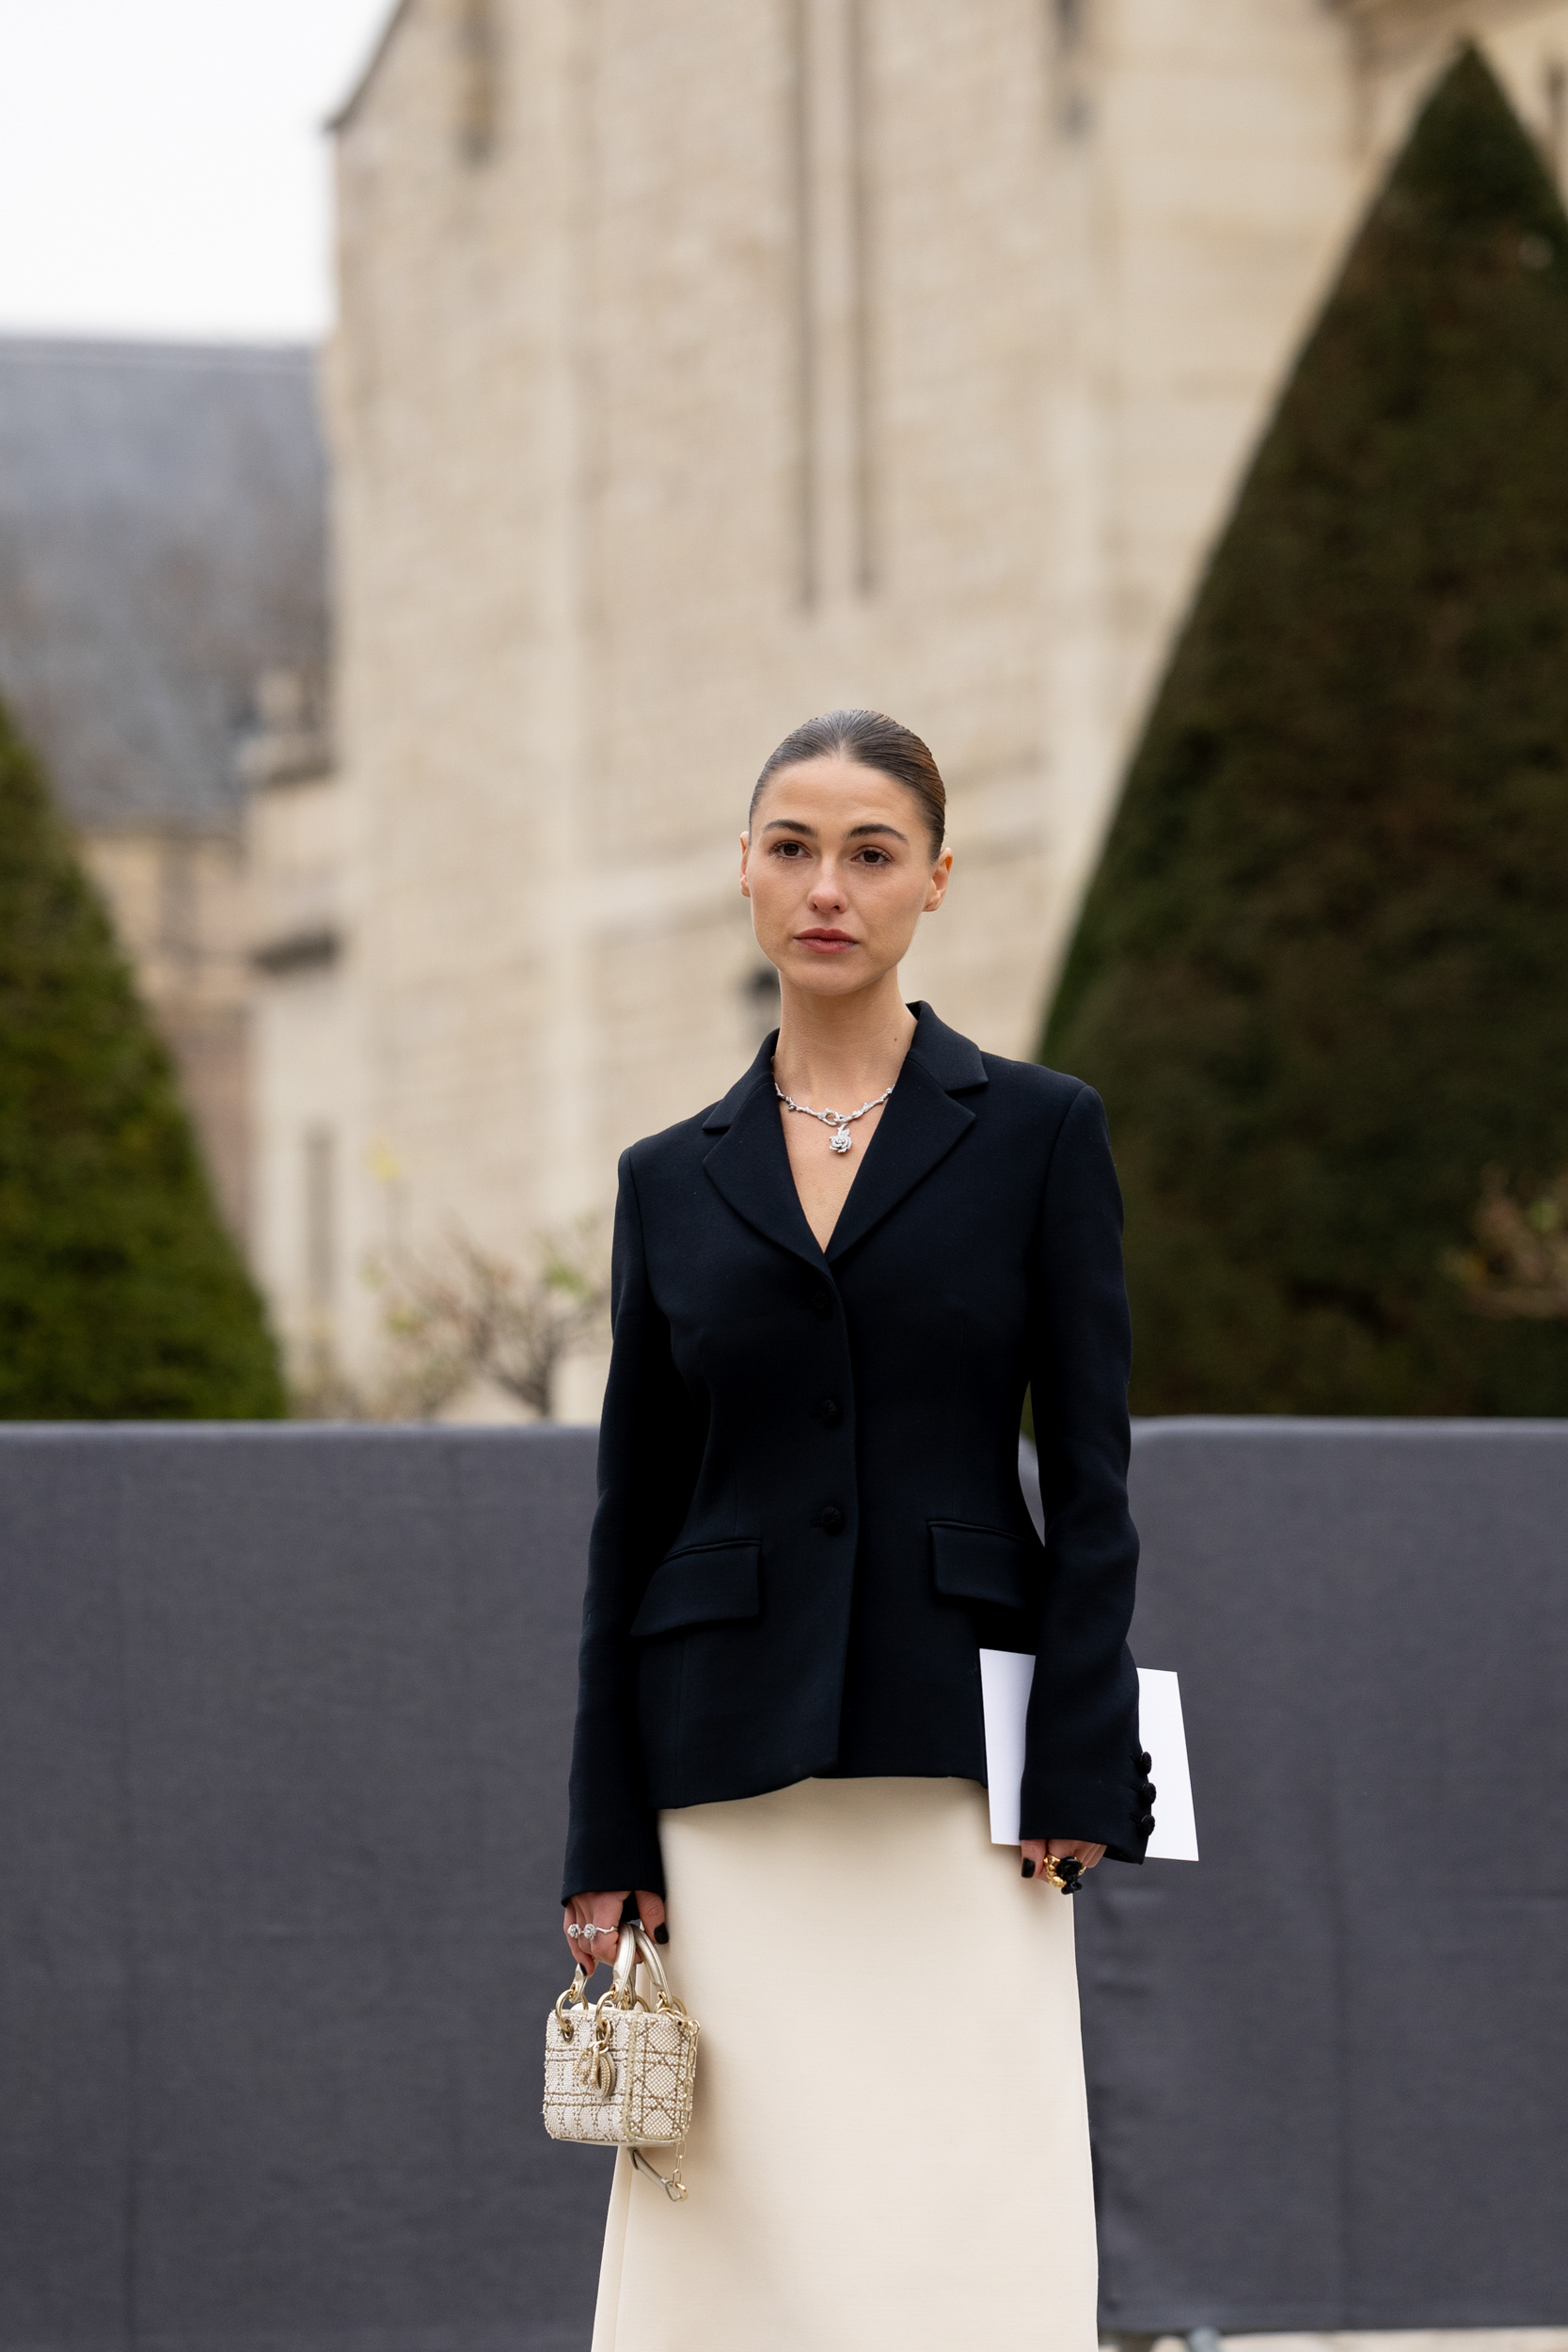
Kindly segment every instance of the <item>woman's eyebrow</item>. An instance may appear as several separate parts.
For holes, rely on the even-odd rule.
[[[847,829],[845,838],[855,838],[874,834],[887,834],[908,846],[908,836],[889,823],[878,820],[869,820]],[[818,829],[802,820],[781,818],[767,821],[763,831],[783,830],[814,839],[819,838]]]

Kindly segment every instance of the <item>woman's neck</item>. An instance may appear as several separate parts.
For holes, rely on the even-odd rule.
[[[779,1040],[774,1054],[774,1078],[786,1094],[817,1107],[851,1108],[888,1089],[895,1080],[916,1028],[915,1019],[900,998],[895,970],[872,989],[847,997],[826,997],[783,986]]]

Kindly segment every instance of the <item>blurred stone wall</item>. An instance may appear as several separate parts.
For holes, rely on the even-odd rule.
[[[351,1359],[372,1346],[375,1306],[355,1273],[368,1253],[458,1222],[493,1248],[609,1197],[619,1148],[717,1097],[753,1052],[772,1002],[734,879],[748,788],[767,751],[801,716],[838,702],[880,704],[927,736],[951,785],[955,884],[909,960],[908,985],[991,1050],[1028,1054],[1128,744],[1232,485],[1385,157],[1462,24],[1480,21],[1530,121],[1560,151],[1568,7],[1331,6],[1313,0],[406,0],[339,126],[341,314],[328,369],[337,544],[342,954],[335,965],[277,969],[258,1009],[261,1271],[294,1343],[326,1313]],[[300,1218],[328,1153],[332,1247],[310,1257]],[[325,1309],[307,1270],[336,1267]]]

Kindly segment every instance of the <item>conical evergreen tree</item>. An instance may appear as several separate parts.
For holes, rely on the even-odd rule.
[[[1465,50],[1426,105],[1301,357],[1203,584],[1144,736],[1048,1022],[1043,1058],[1087,1077],[1104,1093],[1127,1197],[1137,1410],[1439,1413],[1568,1413],[1568,1326],[1480,1322],[1443,1270],[1444,1250],[1464,1243],[1487,1164],[1545,1178],[1568,1161],[1568,221],[1541,163],[1486,65]]]
[[[101,907],[51,806],[36,764],[0,712],[0,1419],[233,1418],[276,1416],[284,1406],[276,1359],[255,1293],[218,1221],[166,1055],[148,1025]]]

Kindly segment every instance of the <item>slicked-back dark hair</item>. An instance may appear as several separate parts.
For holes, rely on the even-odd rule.
[[[787,736],[769,755],[758,777],[751,798],[747,830],[752,831],[759,797],[777,771],[819,759],[839,756],[884,773],[909,790],[917,802],[930,838],[933,858],[941,852],[945,832],[946,787],[927,745],[911,730],[885,714],[863,708],[838,709],[808,720]]]

